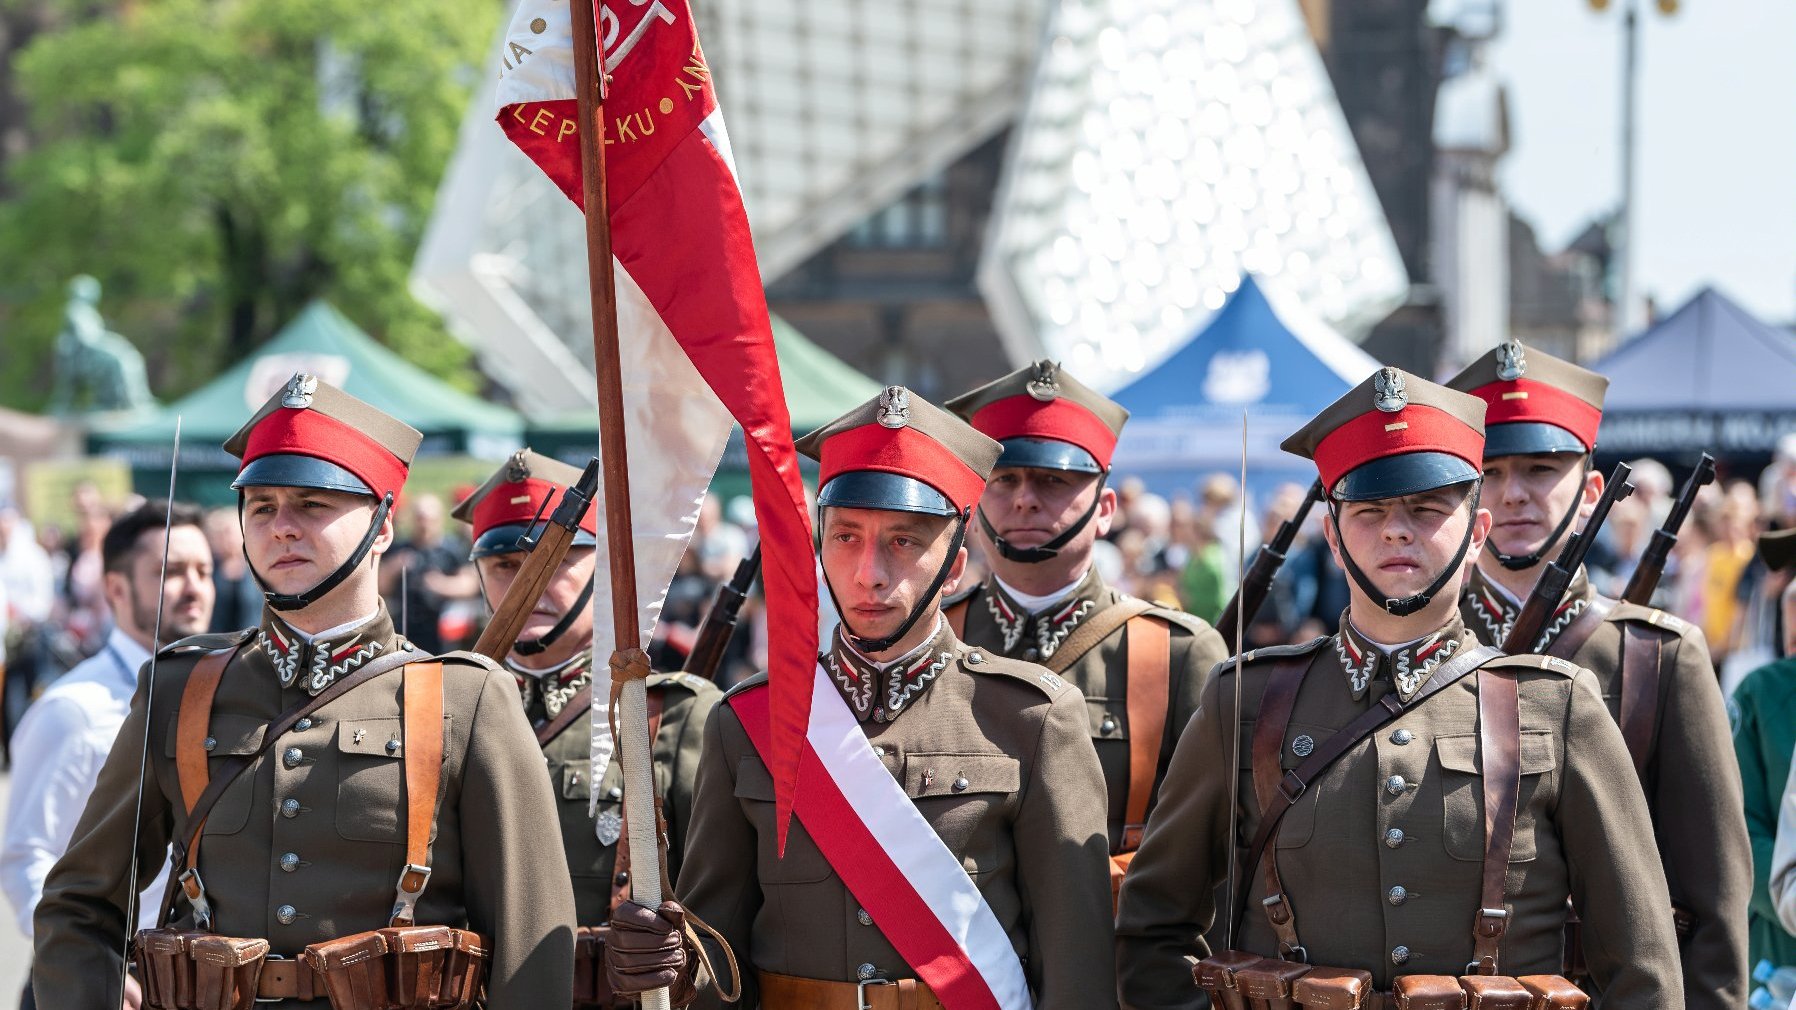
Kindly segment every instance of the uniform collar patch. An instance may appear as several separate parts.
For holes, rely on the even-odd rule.
[[[558,666],[548,670],[530,670],[519,667],[507,661],[507,667],[514,675],[526,713],[535,723],[557,718],[576,694],[590,685],[593,667],[592,652],[589,648]]]
[[[1054,654],[1076,628],[1098,609],[1105,587],[1093,566],[1067,597],[1051,604],[1040,613],[1031,613],[1010,595],[996,578],[986,579],[983,594],[987,608],[1003,638],[1002,653],[1016,657],[1018,644],[1027,639],[1036,651],[1035,661],[1046,660]]]
[[[1506,640],[1521,609],[1509,596],[1507,592],[1492,580],[1479,567],[1475,567],[1462,597],[1471,615],[1478,623],[1482,638],[1499,646]],[[1580,569],[1574,576],[1560,605],[1546,624],[1537,640],[1532,645],[1532,652],[1544,652],[1592,603],[1594,592],[1584,569]]]
[[[955,643],[945,621],[938,617],[937,633],[922,645],[882,670],[847,642],[838,627],[831,650],[820,659],[858,722],[888,723],[893,721],[936,681],[954,659]]]
[[[1424,638],[1408,643],[1387,653],[1384,648],[1367,639],[1353,627],[1345,612],[1340,627],[1332,642],[1354,700],[1363,700],[1374,680],[1388,679],[1404,705],[1412,700],[1438,666],[1460,650],[1466,634],[1464,624],[1457,616],[1446,625]]]
[[[262,623],[257,630],[257,643],[271,662],[282,688],[298,687],[314,697],[341,677],[346,676],[376,657],[405,645],[396,635],[389,615],[383,605],[371,619],[341,633],[308,641],[271,609],[265,609]]]

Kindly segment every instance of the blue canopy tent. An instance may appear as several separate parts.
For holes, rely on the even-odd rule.
[[[1745,464],[1769,458],[1781,436],[1796,430],[1796,335],[1761,321],[1711,287],[1705,287],[1682,307],[1589,366],[1611,379],[1597,445],[1602,455],[1623,458],[1645,455],[1679,459],[1704,451]]]
[[[1112,460],[1116,474],[1140,476],[1152,491],[1167,495],[1191,492],[1198,476],[1216,471],[1238,473],[1241,463],[1243,410],[1247,415],[1247,458],[1249,486],[1262,489],[1283,481],[1313,481],[1314,468],[1277,447],[1282,440],[1379,367],[1373,358],[1296,305],[1270,298],[1251,274],[1193,337],[1140,377],[1109,395],[1132,413]]]

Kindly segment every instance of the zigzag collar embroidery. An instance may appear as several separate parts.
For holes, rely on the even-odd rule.
[[[352,672],[397,644],[391,621],[383,609],[372,618],[340,634],[308,641],[271,612],[265,612],[263,624],[257,629],[257,641],[273,666],[282,688],[299,687],[315,697],[339,678]]]
[[[883,670],[848,644],[838,630],[833,647],[821,660],[858,721],[892,722],[937,679],[954,659],[954,641],[940,617],[933,638]]]
[[[1076,627],[1098,607],[1093,590],[1097,587],[1094,569],[1067,597],[1038,614],[1031,614],[1012,598],[995,578],[986,581],[984,597],[988,611],[997,625],[1003,638],[1002,653],[1015,656],[1017,645],[1031,629],[1037,654],[1034,658],[1038,661],[1051,657]]]
[[[1501,645],[1507,638],[1520,611],[1520,606],[1512,602],[1506,592],[1475,567],[1464,596],[1493,644]],[[1582,567],[1574,576],[1563,601],[1546,624],[1532,648],[1534,653],[1543,653],[1589,606],[1595,593]]]
[[[1456,619],[1430,635],[1402,646],[1388,653],[1359,634],[1344,613],[1341,622],[1341,629],[1334,637],[1333,644],[1355,701],[1364,698],[1373,680],[1381,673],[1389,677],[1401,701],[1407,705],[1426,682],[1434,669],[1458,651],[1464,637],[1464,624]]]
[[[558,666],[547,670],[530,670],[515,666],[508,658],[507,667],[514,674],[526,712],[534,714],[534,704],[540,700],[547,719],[555,719],[575,695],[591,683],[592,669],[592,652],[589,648]]]

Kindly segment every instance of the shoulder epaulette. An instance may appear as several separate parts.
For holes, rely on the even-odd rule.
[[[1576,664],[1558,657],[1534,654],[1502,655],[1489,661],[1483,666],[1497,668],[1520,668],[1544,670],[1569,677],[1577,674],[1580,669]]]
[[[1000,656],[984,649],[972,648],[963,655],[963,663],[969,671],[978,674],[1007,676],[1031,685],[1051,699],[1057,697],[1071,686],[1063,677],[1037,664]]]
[[[724,695],[725,700],[735,696],[753,688],[766,686],[769,682],[767,673],[762,671],[732,686]]]
[[[1242,662],[1252,662],[1265,659],[1284,658],[1307,655],[1317,651],[1332,640],[1332,636],[1320,636],[1303,643],[1269,646],[1251,650],[1242,656]],[[1232,665],[1232,658],[1224,661],[1224,665]]]
[[[167,645],[156,654],[160,658],[170,658],[178,655],[202,652],[212,652],[237,647],[248,641],[255,633],[256,629],[251,628],[232,632],[203,634],[191,636],[181,639]]]
[[[679,688],[694,694],[704,693],[708,689],[716,690],[715,685],[709,680],[681,671],[663,673],[655,673],[648,678],[647,685],[650,689],[669,688]]]
[[[1607,619],[1612,622],[1623,622],[1630,621],[1648,624],[1679,636],[1696,628],[1690,622],[1659,609],[1621,601],[1614,606]]]
[[[438,660],[446,664],[456,664],[479,667],[492,671],[504,671],[501,666],[485,655],[470,651],[457,650],[441,654],[430,658]]]
[[[1212,625],[1196,615],[1184,611],[1158,606],[1149,609],[1145,614],[1162,620],[1195,634],[1200,634],[1206,630],[1213,630]]]

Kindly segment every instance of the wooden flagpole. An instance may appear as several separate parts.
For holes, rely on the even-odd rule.
[[[604,496],[614,634],[613,693],[618,705],[617,759],[622,767],[632,900],[652,908],[660,905],[662,871],[656,837],[650,741],[647,730],[646,681],[638,676],[618,681],[621,670],[633,667],[646,674],[647,659],[640,651],[637,598],[616,308],[615,281],[606,189],[603,62],[597,35],[598,0],[571,0],[583,186],[583,203],[587,237]],[[647,1010],[667,1010],[670,1002],[666,988],[644,993],[641,1004]]]

